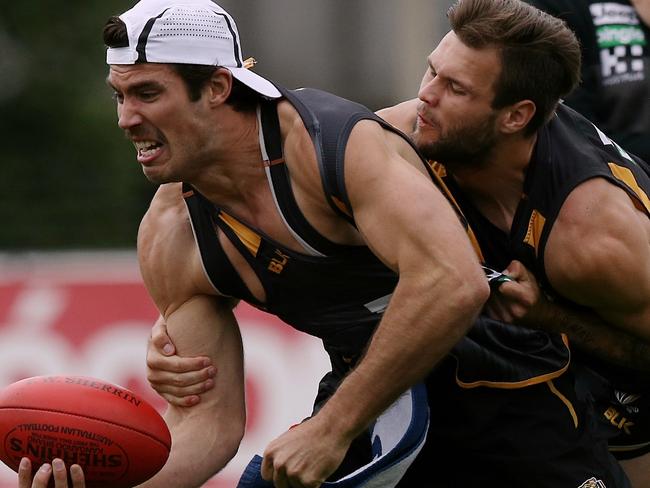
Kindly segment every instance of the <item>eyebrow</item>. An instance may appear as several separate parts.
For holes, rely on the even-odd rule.
[[[149,80],[141,82],[128,86],[126,91],[130,93],[151,89],[160,89],[164,86],[162,84],[156,81],[147,81]],[[119,91],[109,80],[108,76],[105,81],[108,86],[115,91]]]
[[[443,77],[453,83],[457,84],[465,90],[472,93],[475,91],[473,87],[462,81],[454,77],[451,77],[447,75],[443,75]],[[433,71],[438,75],[438,73],[431,61],[430,57],[427,57],[427,61],[429,68]]]

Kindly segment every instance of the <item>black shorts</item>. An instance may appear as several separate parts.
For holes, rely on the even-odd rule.
[[[634,382],[616,386],[596,373],[592,369],[584,367],[580,370],[578,376],[579,380],[578,384],[582,395],[593,403],[594,414],[599,435],[608,440],[610,450],[615,457],[620,460],[632,459],[650,452],[650,393],[645,382],[637,382],[643,387],[639,389],[634,388]]]
[[[442,488],[466,488],[471,486],[509,488],[568,488],[589,487],[630,488],[629,482],[618,463],[608,451],[606,440],[596,435],[588,404],[576,398],[574,373],[570,371],[551,381],[516,389],[501,389],[482,387],[464,389],[456,385],[453,360],[440,366],[428,381],[431,416],[427,443],[398,486],[404,488],[431,486]],[[428,480],[424,485],[421,479]]]

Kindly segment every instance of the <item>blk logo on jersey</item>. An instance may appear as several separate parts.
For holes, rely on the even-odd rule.
[[[280,251],[276,249],[275,252],[276,256],[271,259],[268,266],[268,270],[273,272],[277,274],[281,274],[283,270],[289,259],[289,256],[285,255]]]

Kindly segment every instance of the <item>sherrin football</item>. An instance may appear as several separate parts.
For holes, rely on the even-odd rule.
[[[22,456],[30,458],[35,471],[42,464],[60,457],[69,466],[76,463],[83,467],[88,488],[127,488],[147,480],[162,468],[168,458],[171,445],[171,435],[161,415],[147,402],[127,389],[96,378],[77,376],[38,376],[16,382],[0,391],[0,459],[16,472]]]

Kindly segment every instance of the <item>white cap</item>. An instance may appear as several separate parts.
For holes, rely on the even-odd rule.
[[[192,64],[223,67],[229,69],[234,77],[257,92],[269,98],[278,98],[282,95],[271,82],[244,67],[238,30],[233,18],[223,9],[212,0],[141,0],[132,8],[118,17],[126,24],[129,43],[128,47],[107,48],[106,64],[167,63]]]

